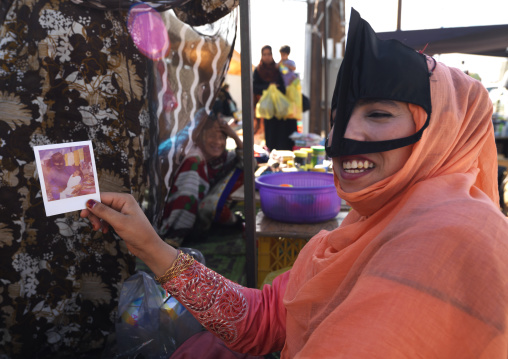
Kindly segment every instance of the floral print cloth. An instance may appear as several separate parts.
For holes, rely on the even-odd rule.
[[[150,125],[145,78],[148,63],[129,40],[122,14],[79,7],[67,1],[14,1],[1,28],[0,59],[0,257],[0,352],[14,358],[78,356],[103,347],[108,333],[112,330],[120,284],[134,271],[134,261],[122,242],[110,234],[93,233],[87,221],[80,219],[78,211],[46,218],[32,146],[92,139],[101,191],[130,192],[140,200],[147,182],[146,163]]]
[[[123,281],[134,272],[134,259],[128,252],[123,242],[110,233],[104,234],[92,231],[88,222],[80,218],[78,211],[51,217],[46,217],[32,146],[77,141],[91,140],[94,148],[100,191],[131,192],[141,203],[149,183],[149,161],[154,145],[149,138],[157,138],[157,125],[149,105],[150,91],[149,74],[153,65],[135,47],[126,28],[126,13],[122,11],[99,10],[63,0],[13,0],[9,5],[3,0],[0,10],[0,358],[32,358],[99,357],[108,336],[113,330],[119,292]]]

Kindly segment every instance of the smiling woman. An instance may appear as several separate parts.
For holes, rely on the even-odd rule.
[[[406,137],[415,133],[415,124],[407,103],[395,101],[381,100],[364,100],[359,101],[355,107],[348,124],[344,137],[358,141],[380,141],[391,140]],[[341,184],[341,188],[346,192],[355,192],[392,175],[403,166],[411,154],[412,146],[411,145],[389,151],[369,154],[333,157],[333,168]],[[333,136],[329,136],[329,145],[333,147]]]
[[[457,69],[448,67],[395,41],[380,41],[369,24],[353,9],[345,57],[336,83],[334,125],[327,147],[332,158],[340,160],[334,176],[337,193],[353,207],[339,227],[331,231],[321,231],[305,245],[291,269],[260,290],[240,287],[163,243],[144,220],[133,200],[124,194],[102,194],[103,203],[91,203],[81,216],[90,218],[96,229],[100,227],[99,217],[105,219],[127,243],[128,248],[151,267],[165,289],[188,308],[203,325],[234,351],[260,355],[280,350],[282,358],[442,358],[505,359],[508,345],[508,241],[508,222],[499,209],[497,185],[497,158],[491,118],[492,104],[483,85]]]

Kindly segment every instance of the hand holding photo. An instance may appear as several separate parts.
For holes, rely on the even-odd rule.
[[[92,199],[100,202],[100,195],[92,145],[91,141],[63,143],[41,146],[35,146],[34,150],[37,167],[46,214],[48,216],[84,209],[87,200]]]

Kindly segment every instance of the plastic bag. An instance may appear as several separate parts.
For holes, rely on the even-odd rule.
[[[270,119],[274,117],[281,119],[287,117],[288,112],[290,105],[290,103],[286,96],[279,90],[277,88],[275,84],[271,84],[267,89],[263,91],[262,95],[256,106],[256,117],[261,118]]]
[[[153,359],[167,359],[185,340],[203,329],[201,325],[175,298],[166,296],[165,292],[155,281],[151,276],[144,272],[138,272],[126,280],[123,284],[119,300],[118,313],[116,324],[116,348],[110,349],[109,355],[114,355],[115,358],[121,358],[132,359],[136,358]]]
[[[286,96],[290,104],[286,118],[301,120],[303,111],[302,100],[301,84],[300,79],[296,78],[290,85],[286,87]]]
[[[268,89],[274,105],[274,117],[281,119],[286,117],[289,111],[290,103],[286,96],[282,92],[277,89],[276,85],[271,84]]]
[[[269,88],[267,90],[263,90],[262,96],[261,97],[256,105],[256,116],[257,118],[261,118],[270,119],[274,117],[275,111],[273,101],[270,95]]]

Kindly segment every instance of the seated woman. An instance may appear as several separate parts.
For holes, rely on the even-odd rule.
[[[500,212],[497,185],[497,157],[491,118],[492,104],[483,85],[460,71],[440,63],[393,40],[381,41],[366,22],[353,9],[345,55],[337,81],[333,104],[332,127],[326,148],[332,158],[337,193],[353,207],[339,228],[332,231],[320,231],[301,251],[292,269],[261,290],[242,287],[225,279],[164,243],[155,233],[132,197],[124,194],[102,193],[102,203],[88,202],[81,216],[89,218],[95,230],[101,229],[100,218],[106,220],[126,242],[131,252],[149,264],[163,286],[192,312],[206,327],[235,351],[260,354],[282,350],[281,358],[504,358],[508,347],[508,219]]]
[[[229,195],[243,183],[243,143],[234,130],[220,117],[201,109],[196,116],[196,126],[192,133],[189,151],[186,146],[182,146],[182,151],[187,151],[179,162],[165,206],[161,228],[159,234],[169,243],[176,247],[180,246],[186,237],[201,235],[214,222],[226,225],[233,225],[241,221],[229,208]],[[234,139],[236,146],[236,151],[226,151],[226,141],[228,136]]]
[[[83,173],[80,168],[76,168],[74,172],[69,178],[66,188],[60,193],[60,199],[62,199],[74,197],[78,194],[81,187],[81,182],[84,176],[83,177]]]

